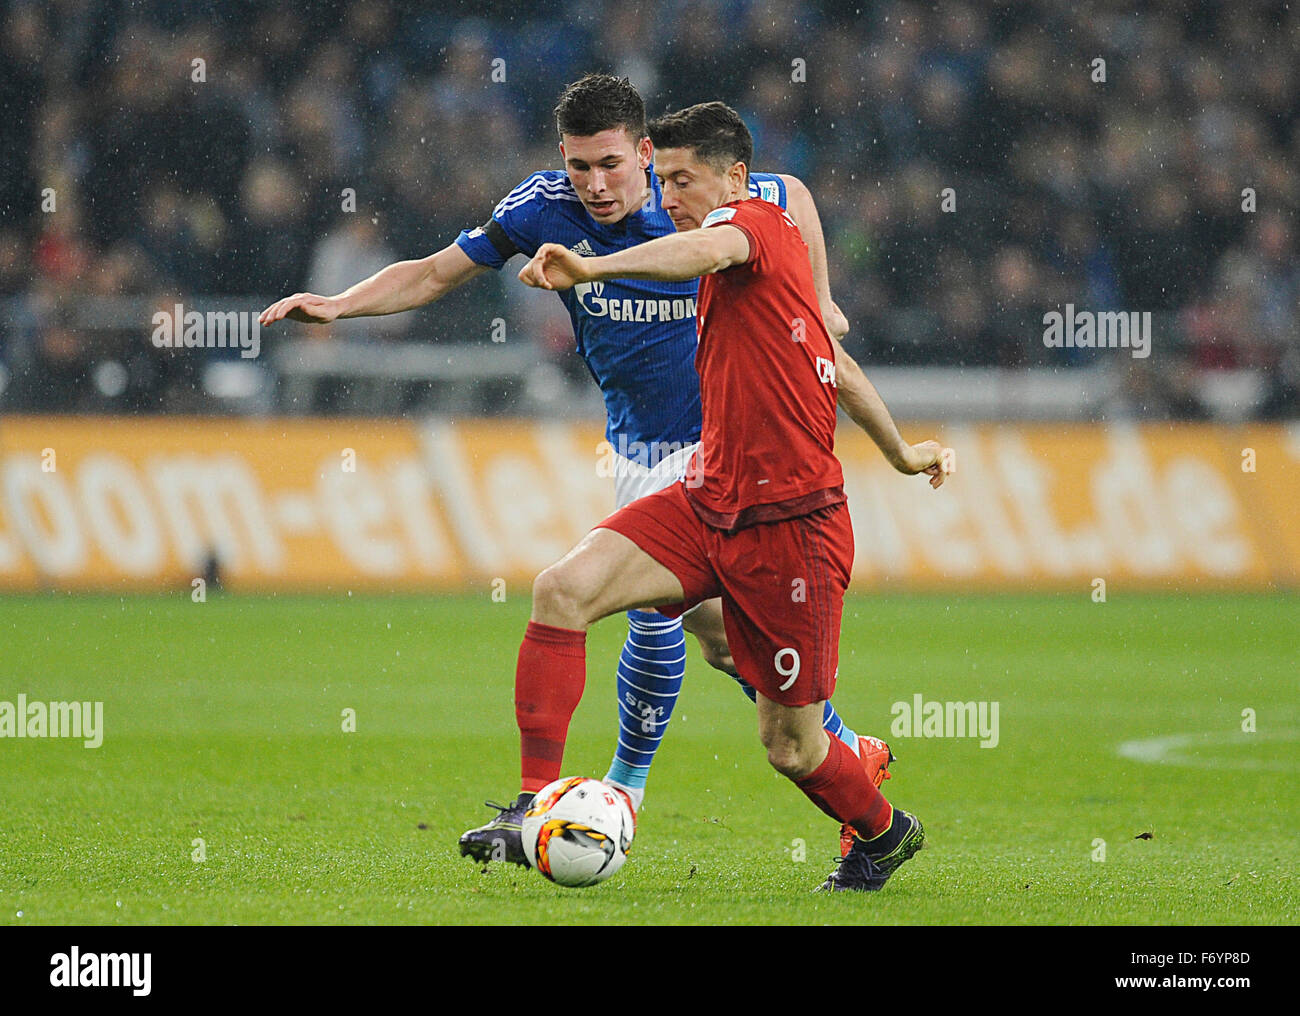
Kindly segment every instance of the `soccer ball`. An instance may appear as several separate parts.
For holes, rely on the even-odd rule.
[[[569,777],[552,782],[537,793],[522,822],[523,847],[529,864],[552,882],[567,887],[584,887],[594,885],[612,876],[623,866],[635,832],[635,817],[624,796],[598,780],[580,777]]]

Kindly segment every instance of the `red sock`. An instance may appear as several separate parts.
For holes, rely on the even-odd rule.
[[[863,839],[871,839],[888,829],[892,818],[892,807],[868,777],[858,756],[837,737],[829,737],[830,747],[826,759],[810,774],[793,782],[827,815],[852,826]]]
[[[515,688],[516,717],[521,737],[521,787],[524,792],[534,793],[560,777],[564,747],[571,718],[581,698],[585,683],[585,632],[554,627],[530,621],[519,652]]]

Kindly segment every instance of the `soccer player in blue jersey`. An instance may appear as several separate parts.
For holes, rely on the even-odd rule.
[[[699,224],[674,221],[663,209],[641,97],[627,79],[591,73],[565,89],[555,110],[565,169],[535,172],[505,196],[484,225],[462,232],[452,244],[424,259],[396,263],[334,297],[298,293],[269,306],[259,318],[264,327],[282,318],[323,324],[340,318],[390,314],[425,305],[489,269],[499,269],[517,253],[531,257],[543,242],[558,242],[587,257],[610,253]],[[603,393],[607,416],[606,437],[617,455],[616,502],[618,507],[677,482],[701,435],[699,380],[695,370],[697,281],[670,283],[620,279],[599,286],[585,285],[558,294],[572,318],[578,350]],[[707,662],[739,680],[727,649],[719,601],[706,602],[679,621],[651,611],[629,611],[629,631],[617,671],[619,736],[606,781],[626,793],[635,812],[641,806],[648,771],[677,700],[685,669],[684,627],[696,635]],[[559,774],[560,759],[550,757],[546,715],[517,716],[524,737],[522,793],[491,821],[461,837],[461,852],[476,859],[525,863],[518,827],[534,792]],[[751,194],[785,207],[797,222],[808,245],[822,312],[832,336],[842,335],[848,327],[829,295],[823,237],[812,197],[797,178],[751,172]],[[824,728],[856,752],[876,786],[888,777],[889,749],[879,738],[858,737],[826,702]],[[837,360],[846,359],[840,382],[841,402],[853,398],[856,379],[867,380],[837,345]],[[751,700],[755,692],[741,681]]]

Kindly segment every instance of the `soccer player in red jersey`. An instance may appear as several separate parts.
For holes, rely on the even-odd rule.
[[[422,260],[397,262],[335,297],[296,293],[266,308],[260,319],[265,326],[284,318],[325,324],[339,318],[395,313],[433,301],[485,271],[502,268],[516,252],[531,257],[543,241],[555,241],[585,253],[612,252],[689,226],[669,219],[650,169],[652,154],[642,98],[627,79],[589,73],[565,87],[554,110],[564,169],[533,173],[503,198],[483,226],[462,232],[452,244]],[[697,343],[693,284],[619,280],[592,292],[589,286],[561,296],[572,320],[577,346],[606,399],[617,507],[678,480],[699,439],[701,421],[694,359]],[[617,736],[606,782],[625,792],[634,810],[641,806],[646,779],[676,703],[686,669],[683,628],[697,635],[706,662],[737,678],[724,635],[720,600],[703,602],[678,620],[646,612],[629,612],[629,632],[616,668]],[[788,208],[806,238],[822,316],[832,335],[843,334],[849,324],[831,298],[822,233],[813,197],[798,179],[783,175],[750,173],[750,192]],[[463,833],[460,852],[481,861],[526,862],[521,836],[521,821],[539,784],[529,786],[486,823]],[[828,701],[823,721],[828,733],[850,744],[877,785],[888,777],[893,755],[884,741],[852,731]],[[842,404],[858,395],[851,376],[840,387]],[[630,459],[640,445],[648,462]],[[751,700],[756,693],[741,682]]]
[[[525,778],[557,777],[569,723],[585,682],[585,632],[590,623],[630,607],[657,607],[669,615],[721,595],[727,640],[738,672],[758,690],[759,733],[771,763],[825,812],[856,830],[855,842],[822,888],[876,891],[925,841],[920,820],[888,803],[847,746],[824,733],[821,708],[835,687],[842,603],[852,567],[853,541],[840,464],[834,455],[837,361],[846,362],[822,323],[807,250],[794,222],[781,208],[747,197],[752,140],[738,113],[721,103],[707,103],[659,118],[649,126],[666,209],[684,231],[602,257],[584,258],[557,244],[544,244],[519,275],[526,284],[554,290],[612,278],[682,280],[699,277],[697,365],[703,404],[703,438],[683,482],[633,502],[605,520],[534,584],[533,614],[519,655],[515,695]],[[951,453],[933,441],[907,445],[874,392],[849,410],[901,473],[926,473],[937,488],[951,469]]]

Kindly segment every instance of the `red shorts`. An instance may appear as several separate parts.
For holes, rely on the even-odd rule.
[[[671,617],[700,602],[721,595],[725,630],[731,654],[739,674],[767,698],[788,706],[806,705],[830,698],[835,686],[844,591],[849,583],[855,543],[847,506],[842,502],[796,518],[757,524],[732,532],[715,529],[699,519],[691,508],[681,482],[625,506],[599,524],[627,537],[678,578],[686,595],[683,604],[656,608]]]

